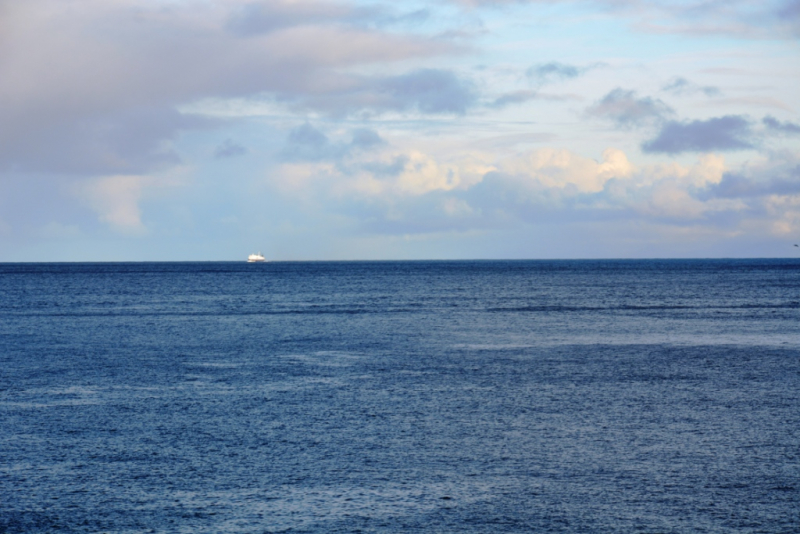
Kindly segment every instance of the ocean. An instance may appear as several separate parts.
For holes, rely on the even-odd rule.
[[[800,259],[776,260],[517,261],[0,264],[0,533],[423,533],[800,533]]]

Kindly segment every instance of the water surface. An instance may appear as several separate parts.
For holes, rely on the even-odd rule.
[[[800,266],[798,260],[639,261],[29,264],[0,264],[0,532],[150,532],[235,533],[268,532],[796,532],[800,530]]]

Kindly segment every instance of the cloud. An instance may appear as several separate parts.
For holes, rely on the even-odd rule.
[[[590,70],[604,66],[604,63],[595,63],[585,66],[576,66],[553,61],[551,62],[533,65],[527,69],[525,73],[527,77],[538,85],[577,78],[583,75]]]
[[[284,163],[276,175],[283,190],[295,192],[302,196],[309,194],[338,198],[360,198],[392,203],[401,197],[417,197],[436,191],[449,191],[470,186],[493,167],[483,159],[468,155],[461,156],[457,161],[443,161],[419,150],[413,149],[398,149],[387,143],[373,131],[368,135],[363,131],[353,132],[353,140],[349,143],[331,139],[309,125],[304,125],[291,132],[287,146],[293,151],[284,156]],[[363,142],[368,137],[368,144]]]
[[[359,66],[382,65],[458,52],[454,45],[424,36],[371,30],[364,24],[356,26],[346,22],[370,16],[371,11],[327,2],[178,2],[168,5],[140,0],[109,2],[102,0],[35,0],[4,5],[0,31],[0,169],[98,174],[135,174],[180,161],[169,143],[183,130],[213,126],[177,113],[176,107],[207,98],[268,97],[309,110],[331,112],[345,95],[350,99],[347,112],[369,109],[414,110],[418,112],[461,113],[471,104],[472,92],[455,75],[442,71],[415,71],[405,76],[364,76],[348,71]]]
[[[585,110],[585,116],[608,119],[614,121],[617,126],[625,128],[644,125],[654,122],[659,122],[674,114],[674,110],[669,106],[659,99],[654,99],[650,97],[638,97],[635,91],[616,88],[610,92],[597,102]]]
[[[369,174],[379,178],[395,177],[405,170],[410,158],[404,154],[394,155],[389,161],[383,160],[375,160],[362,163],[359,167]]]
[[[781,101],[775,98],[766,96],[749,96],[745,97],[720,98],[708,103],[710,105],[726,108],[735,107],[772,108],[793,112],[792,107]]]
[[[751,123],[744,116],[730,115],[711,119],[686,122],[670,121],[664,124],[656,138],[643,144],[642,148],[643,152],[674,154],[685,152],[721,151],[740,150],[753,148]]]
[[[15,10],[12,28],[24,28],[28,31],[12,31],[4,48],[3,96],[18,105],[61,97],[59,104],[64,107],[63,97],[69,95],[69,105],[90,108],[122,104],[182,102],[209,96],[232,96],[268,92],[297,92],[318,93],[339,89],[344,80],[329,69],[431,56],[452,51],[453,47],[418,36],[404,36],[336,26],[335,22],[321,26],[296,25],[262,35],[242,36],[229,31],[224,20],[239,2],[178,4],[167,10],[138,0],[123,3],[83,0],[67,3],[42,0]],[[281,9],[303,11],[308,4],[287,1]]]
[[[418,151],[409,151],[404,157],[402,170],[393,177],[391,189],[397,193],[416,196],[435,191],[448,191],[458,186],[461,182],[459,170],[457,166],[442,164],[428,155]]]
[[[455,3],[469,7],[498,7],[513,4],[522,4],[530,2],[532,0],[451,0]],[[561,0],[551,0],[551,3],[556,3]]]
[[[217,159],[231,158],[243,155],[248,152],[246,148],[239,144],[234,142],[230,139],[227,139],[215,149],[214,156]]]
[[[604,151],[601,161],[585,158],[564,149],[538,149],[495,163],[487,154],[467,153],[451,160],[443,161],[417,150],[400,151],[388,149],[378,153],[354,155],[343,164],[334,166],[322,161],[301,165],[291,164],[282,169],[296,194],[304,196],[315,190],[326,198],[325,205],[342,203],[343,210],[352,214],[368,208],[370,221],[376,218],[392,219],[395,229],[410,225],[422,232],[427,224],[439,229],[452,225],[461,228],[471,225],[493,224],[494,217],[521,216],[533,206],[556,209],[558,205],[573,202],[577,196],[601,192],[608,181],[629,179],[636,170],[622,151],[611,149]],[[406,219],[414,213],[415,221]]]
[[[342,23],[352,23],[367,19],[374,18],[377,13],[376,9],[359,9],[341,3],[313,1],[309,0],[295,1],[281,0],[277,1],[258,1],[234,7],[229,14],[226,27],[238,35],[249,36],[258,35],[294,26],[328,24],[333,22]]]
[[[357,128],[351,132],[351,143],[339,142],[331,142],[324,133],[307,122],[290,131],[287,137],[286,144],[279,154],[280,160],[288,162],[307,162],[338,161],[356,152],[365,152],[386,146],[386,142],[376,131],[366,128]]]
[[[351,148],[363,150],[368,150],[383,146],[387,144],[385,140],[374,130],[367,128],[357,128],[352,133]]]
[[[557,62],[551,62],[530,67],[526,72],[526,76],[541,83],[554,80],[575,78],[581,75],[587,69],[564,64]]]
[[[777,18],[778,23],[786,33],[789,33],[795,36],[800,36],[800,0],[786,0],[781,2],[777,12]]]
[[[521,90],[512,92],[501,95],[488,105],[489,107],[496,108],[501,108],[510,105],[525,103],[538,97],[538,92],[529,90]]]
[[[400,110],[415,109],[423,113],[436,113],[463,114],[476,103],[477,94],[472,84],[459,78],[451,71],[436,69],[420,69],[407,74],[386,78],[378,83],[379,92],[386,94],[388,98],[384,105],[386,108]]]
[[[676,225],[694,224],[719,212],[730,211],[738,213],[742,206],[741,202],[711,197],[701,198],[697,193],[720,182],[725,169],[724,162],[720,156],[703,155],[695,165],[687,167],[674,163],[637,167],[630,162],[623,151],[607,148],[599,162],[565,150],[541,149],[527,153],[522,159],[499,162],[496,171],[485,176],[484,180],[464,194],[472,207],[482,213],[541,223],[570,222],[581,219],[600,221],[614,219],[642,224],[655,222]]]
[[[406,24],[417,25],[427,21],[431,18],[431,10],[424,8],[409,12],[387,17],[379,19],[387,24]]]
[[[490,108],[502,108],[511,105],[521,104],[533,100],[558,101],[583,100],[582,98],[573,94],[555,94],[547,93],[531,90],[519,90],[500,95],[494,100],[485,105]]]
[[[783,18],[794,19],[800,19],[800,0],[785,0],[782,4],[777,13]]]
[[[66,118],[32,116],[24,117],[11,113],[14,118],[11,122],[0,126],[0,170],[14,170],[20,172],[43,172],[90,175],[122,173],[141,173],[180,163],[180,158],[169,143],[181,130],[210,128],[215,121],[181,114],[168,106],[121,109],[98,115],[90,114]],[[13,125],[23,123],[26,117],[30,120],[16,130]]]
[[[719,96],[721,92],[718,87],[708,86],[700,86],[682,77],[676,77],[662,87],[662,90],[677,95],[683,95],[701,92],[706,96],[711,97]]]
[[[637,166],[620,150],[608,148],[597,161],[564,149],[538,148],[502,158],[477,152],[456,154],[443,158],[416,150],[401,150],[385,144],[370,152],[352,152],[335,163],[324,161],[285,164],[276,173],[287,186],[283,193],[294,195],[312,213],[327,212],[351,221],[354,227],[368,235],[433,235],[442,231],[459,233],[503,231],[546,225],[618,224],[617,235],[625,235],[624,228],[657,227],[680,234],[681,229],[710,236],[759,235],[784,236],[800,227],[800,157],[788,153],[765,162],[729,169],[720,154],[701,154],[695,164],[687,166],[674,162]],[[330,144],[345,144],[329,139]]]
[[[701,1],[676,3],[667,1],[655,2],[647,9],[648,13],[640,18],[643,22],[637,26],[644,30],[661,33],[674,33],[703,36],[718,35],[755,39],[790,39],[800,35],[800,26],[798,22],[796,0],[779,0],[755,4],[746,0],[732,0],[725,2],[705,2]],[[628,13],[634,15],[637,7],[634,2],[628,2]]]
[[[399,12],[389,6],[381,6],[377,4],[366,6],[357,6],[344,2],[305,0],[261,0],[234,6],[228,15],[226,26],[229,31],[241,36],[255,36],[299,26],[328,26],[333,24],[355,28],[364,28],[397,25],[411,25],[423,23],[431,17],[430,9],[419,9],[408,12]]]
[[[317,161],[334,157],[336,151],[329,142],[327,137],[323,133],[307,123],[290,130],[288,137],[286,146],[281,153],[282,159],[289,161]]]
[[[613,178],[624,178],[632,175],[633,167],[623,152],[615,149],[608,149],[604,151],[600,162],[590,158],[582,157],[568,150],[562,149],[543,148],[530,151],[519,157],[509,159],[497,167],[508,176],[514,176],[535,189],[565,189],[580,192],[596,192],[602,190],[606,181]]]
[[[350,116],[365,117],[383,114],[389,112],[400,113],[444,115],[462,115],[477,104],[478,94],[473,83],[460,77],[454,72],[444,69],[417,69],[403,74],[387,76],[350,76],[338,90],[319,95],[311,94],[298,94],[290,99],[299,110],[312,110],[321,111],[332,117]]]
[[[721,183],[710,192],[711,196],[723,198],[743,198],[773,195],[800,195],[800,167],[796,167],[778,176],[771,176],[767,179],[754,180],[752,176],[738,173],[726,173]]]
[[[743,199],[772,196],[800,196],[800,157],[790,153],[778,153],[767,159],[752,164],[746,165],[737,170],[724,173],[720,181],[707,189],[704,193],[706,198],[739,198]]]
[[[755,4],[749,0],[709,1],[698,0],[682,2],[659,0],[644,2],[633,0],[449,0],[453,3],[469,8],[501,8],[522,4],[569,4],[588,7],[617,18],[628,19],[637,31],[660,34],[684,34],[701,36],[718,35],[756,39],[791,39],[800,35],[800,9],[798,0],[777,0]]]
[[[84,184],[78,189],[79,195],[86,199],[91,207],[97,214],[99,219],[120,233],[133,236],[139,236],[147,233],[147,229],[141,220],[141,210],[139,204],[143,193],[143,189],[152,182],[151,178],[140,176],[112,176],[93,180]]]
[[[706,202],[720,201],[737,202],[743,207],[742,211],[749,216],[748,226],[765,236],[770,234],[778,237],[795,236],[800,232],[800,153],[790,151],[775,152],[766,157],[725,172],[720,181],[698,192],[698,198]]]
[[[800,125],[788,121],[782,122],[770,116],[767,116],[762,119],[762,123],[767,127],[767,131],[791,135],[800,134]]]

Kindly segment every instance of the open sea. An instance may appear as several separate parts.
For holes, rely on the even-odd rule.
[[[0,533],[518,533],[800,533],[800,259],[769,260],[524,261],[0,264]]]

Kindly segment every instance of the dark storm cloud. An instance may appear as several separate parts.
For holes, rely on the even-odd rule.
[[[744,116],[730,115],[711,119],[686,122],[670,121],[664,124],[656,138],[643,144],[642,148],[643,152],[674,154],[686,152],[721,151],[740,150],[753,148],[751,123]]]
[[[762,121],[768,132],[774,132],[784,134],[800,134],[800,125],[788,121],[782,122],[770,116],[765,116]]]
[[[661,100],[648,97],[638,97],[635,91],[616,88],[590,107],[585,110],[586,116],[608,119],[613,121],[620,127],[640,126],[654,121],[659,122],[674,114],[674,110]]]

